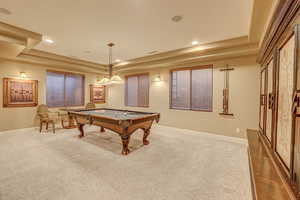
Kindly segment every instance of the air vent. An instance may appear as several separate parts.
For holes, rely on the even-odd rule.
[[[179,15],[175,15],[177,16],[172,17],[172,21],[175,22],[180,22],[183,18],[183,17]]]

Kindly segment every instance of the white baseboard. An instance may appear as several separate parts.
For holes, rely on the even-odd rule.
[[[200,135],[208,138],[212,138],[229,142],[241,144],[246,145],[248,145],[248,140],[246,139],[229,136],[227,136],[219,134],[211,133],[207,132],[197,131],[186,129],[182,129],[168,126],[162,125],[154,125],[156,126],[164,128],[173,129],[179,132],[183,132],[186,134],[202,134]],[[0,132],[0,134],[8,133],[12,132],[16,132],[32,131],[37,129],[38,131],[38,127],[32,127],[28,128],[18,129],[4,131]]]
[[[190,130],[191,129],[184,129],[176,128],[168,126],[162,125],[157,125],[157,126],[169,128],[174,129],[178,131],[181,131],[186,133],[197,134],[201,134],[201,136],[202,136],[210,138],[214,138],[216,139],[225,141],[235,143],[242,144],[248,146],[248,140],[243,138],[240,138],[229,136],[224,135],[220,134],[206,132]]]
[[[28,131],[32,131],[36,129],[38,129],[38,127],[28,127],[30,128],[25,128],[15,129],[3,131],[0,132],[0,134],[3,134],[13,132],[21,132]]]

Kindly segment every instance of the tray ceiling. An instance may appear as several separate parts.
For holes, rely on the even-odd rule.
[[[167,51],[191,46],[192,41],[196,40],[202,43],[217,41],[247,35],[249,34],[249,29],[253,0],[190,0],[186,1],[178,0],[113,0],[106,1],[102,0],[53,0],[49,1],[31,0],[2,0],[0,7],[7,9],[10,13],[0,12],[0,21],[14,25],[40,33],[45,37],[51,38],[54,42],[53,45],[43,42],[36,46],[36,49],[42,50],[57,54],[86,60],[101,63],[107,63],[108,50],[106,44],[110,42],[116,43],[114,50],[114,59],[126,60],[149,55],[149,52],[156,51],[159,53]],[[183,16],[182,20],[176,23],[171,20],[176,15]]]

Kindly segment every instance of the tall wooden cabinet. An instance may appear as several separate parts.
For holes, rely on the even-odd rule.
[[[299,36],[300,32],[300,21],[299,17],[300,11],[300,1],[296,0],[281,0],[279,3],[270,25],[268,31],[263,41],[262,47],[258,57],[258,63],[261,64],[261,78],[260,107],[260,119],[259,123],[260,131],[260,137],[270,153],[279,172],[282,176],[286,185],[290,189],[290,194],[300,200],[300,69],[300,40]]]

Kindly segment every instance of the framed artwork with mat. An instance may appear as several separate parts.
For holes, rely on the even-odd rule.
[[[3,78],[3,107],[34,107],[38,105],[38,81],[36,80],[27,80],[19,79],[7,78]]]
[[[90,85],[90,101],[94,103],[105,103],[105,86],[99,85]]]

